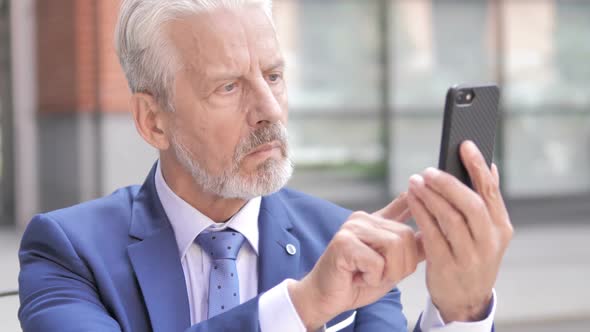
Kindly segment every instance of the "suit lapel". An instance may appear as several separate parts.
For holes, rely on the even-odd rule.
[[[283,201],[276,194],[263,197],[261,205],[258,224],[259,224],[259,234],[258,291],[260,293],[264,292],[288,278],[299,278],[299,265],[301,254],[300,244],[297,238],[290,232],[293,226]],[[290,249],[295,248],[295,253],[291,250],[290,254],[286,249],[289,244]]]
[[[190,325],[190,313],[185,281],[174,234],[156,192],[154,180],[155,165],[140,190],[134,202],[132,213],[130,236],[141,240],[128,246],[128,254],[137,278],[150,319],[151,325],[154,331],[179,331],[187,329]]]
[[[190,315],[187,291],[174,233],[157,195],[154,181],[155,165],[134,200],[131,219],[130,236],[141,241],[128,245],[128,254],[137,278],[150,319],[151,325],[154,331],[175,331],[187,329],[190,325]],[[301,250],[299,241],[291,232],[293,225],[284,202],[276,194],[263,197],[258,220],[259,230],[258,293],[264,292],[288,278],[299,278]],[[296,250],[289,253],[286,248],[289,244]]]
[[[259,219],[259,230],[260,234],[259,247],[259,259],[258,274],[259,278],[258,291],[260,293],[265,292],[279,283],[288,278],[301,279],[307,271],[301,270],[301,259],[302,249],[300,246],[300,242],[293,233],[294,228],[292,214],[289,213],[289,208],[277,194],[263,197],[260,210]],[[346,331],[351,330],[354,326],[356,311],[351,310],[340,314],[325,325],[330,326],[329,331]],[[296,253],[292,255],[286,251],[286,246],[291,243],[296,249]]]

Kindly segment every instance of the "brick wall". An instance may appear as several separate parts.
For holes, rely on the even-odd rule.
[[[114,51],[113,38],[120,0],[53,0],[49,1],[37,0],[37,27],[39,107],[41,113],[116,112],[126,112],[129,94],[125,79]]]

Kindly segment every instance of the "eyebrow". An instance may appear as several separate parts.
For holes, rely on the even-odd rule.
[[[214,68],[216,69],[211,69],[207,70],[206,74],[205,74],[209,81],[216,82],[223,81],[227,81],[234,80],[239,78],[243,75],[238,72],[227,72],[223,69],[219,68]],[[286,64],[283,58],[273,61],[270,65],[261,68],[262,72],[266,72],[282,68],[284,68]]]
[[[238,72],[229,72],[225,71],[222,69],[220,70],[214,69],[212,70],[208,70],[205,74],[208,80],[216,82],[219,81],[227,81],[236,79],[242,76],[242,74]]]
[[[268,67],[262,68],[262,71],[265,72],[275,70],[280,68],[284,68],[286,66],[285,62],[283,58],[279,58],[279,59],[274,61]]]

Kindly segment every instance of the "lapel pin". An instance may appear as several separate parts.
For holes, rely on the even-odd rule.
[[[285,248],[288,254],[292,256],[296,254],[297,251],[295,246],[294,245],[289,243],[290,244],[287,244]]]

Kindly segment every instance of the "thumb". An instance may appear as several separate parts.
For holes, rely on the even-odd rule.
[[[402,222],[406,221],[409,217],[408,209],[407,194],[406,192],[403,192],[393,201],[383,208],[372,214],[385,219],[394,220]]]
[[[496,164],[492,163],[491,169],[494,180],[497,186],[501,185],[500,184],[500,178],[498,169]]]

